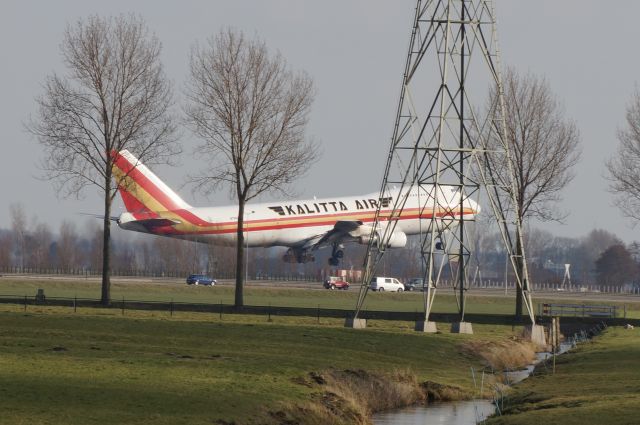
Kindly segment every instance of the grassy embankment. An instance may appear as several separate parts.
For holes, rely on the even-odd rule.
[[[114,279],[112,286],[112,299],[117,301],[124,298],[128,300],[163,301],[233,304],[234,291],[232,286],[201,287],[189,286],[183,283],[120,281]],[[341,291],[316,290],[280,287],[254,287],[248,286],[245,290],[245,304],[250,305],[321,308],[334,308],[352,310],[356,304],[357,290]],[[39,288],[43,288],[47,297],[90,298],[100,298],[100,283],[95,279],[84,280],[80,279],[65,280],[55,279],[20,279],[6,276],[0,279],[0,294],[34,296]],[[422,292],[392,293],[381,293],[369,292],[364,308],[369,310],[423,312]],[[472,290],[466,301],[466,312],[474,313],[512,314],[514,302],[512,297],[494,296],[475,296]],[[439,313],[457,313],[456,299],[451,289],[441,289],[437,296],[433,311]],[[627,317],[640,319],[640,302],[626,304]],[[597,301],[582,301],[579,293],[574,300],[564,300],[560,302],[568,303],[603,304]],[[536,303],[555,302],[549,299],[536,298]],[[623,303],[605,303],[619,306],[621,313]]]
[[[527,425],[550,424],[575,425],[596,424],[640,424],[640,329],[627,330],[619,327],[608,329],[590,342],[581,345],[574,351],[558,357],[555,375],[551,374],[551,370],[541,371],[541,375],[529,379],[518,385],[508,399],[505,408],[506,415],[489,420],[486,425]]]
[[[511,347],[511,327],[475,326],[476,335],[419,335],[411,330],[411,323],[379,323],[365,330],[344,329],[341,320],[323,319],[319,326],[312,318],[275,318],[273,322],[254,316],[225,316],[221,321],[215,314],[181,313],[172,317],[165,313],[127,311],[124,317],[118,310],[80,309],[74,315],[68,308],[30,307],[26,313],[18,305],[0,305],[0,409],[2,424],[229,424],[273,424],[286,422],[311,424],[366,423],[370,411],[419,401],[426,396],[426,389],[455,397],[464,397],[475,393],[469,368],[483,366],[480,350],[491,351],[497,346]],[[426,380],[451,387],[420,385]],[[489,345],[478,341],[492,341]]]

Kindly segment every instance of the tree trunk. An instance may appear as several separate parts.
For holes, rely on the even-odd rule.
[[[244,305],[243,298],[244,272],[244,215],[245,203],[244,199],[239,199],[237,223],[237,238],[236,261],[236,274],[235,297],[235,307],[241,307]]]
[[[517,282],[519,279],[520,285],[517,285],[516,292],[515,315],[515,320],[519,322],[522,318],[523,304],[523,288],[525,284],[524,277],[524,264],[522,256],[523,250],[522,243],[521,245],[522,238],[519,232],[517,232],[516,237],[516,264]]]
[[[110,304],[110,228],[111,222],[110,218],[111,204],[111,173],[107,172],[105,187],[103,233],[103,253],[102,276],[101,304],[107,306]]]

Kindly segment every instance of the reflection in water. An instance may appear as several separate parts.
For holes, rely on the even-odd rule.
[[[373,416],[373,421],[374,425],[417,425],[434,424],[449,425],[474,425],[485,419],[490,415],[494,413],[494,406],[489,400],[474,400],[472,401],[467,401],[440,403],[434,403],[427,406],[416,406],[394,411],[380,413]]]

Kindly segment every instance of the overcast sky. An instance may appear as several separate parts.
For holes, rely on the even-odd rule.
[[[179,96],[185,80],[190,46],[229,26],[263,38],[271,50],[279,50],[294,69],[305,69],[315,80],[317,92],[308,133],[320,142],[324,154],[297,185],[299,197],[347,195],[378,191],[389,145],[415,5],[414,0],[360,1],[251,0],[158,2],[154,1],[77,1],[33,2],[0,0],[0,137],[3,154],[0,169],[0,228],[10,228],[9,204],[22,203],[28,215],[47,222],[56,232],[63,218],[85,223],[79,212],[102,213],[102,204],[96,190],[88,190],[83,201],[56,198],[51,182],[38,180],[37,164],[42,152],[37,142],[23,131],[23,124],[35,110],[34,98],[41,93],[44,78],[54,71],[64,74],[59,47],[66,24],[95,13],[104,16],[133,12],[141,16],[163,44],[162,60]],[[503,63],[546,77],[552,89],[582,133],[582,161],[575,169],[576,178],[565,191],[560,208],[569,214],[565,224],[540,225],[562,236],[582,236],[592,228],[606,228],[627,241],[639,239],[640,230],[620,214],[606,188],[604,160],[612,155],[617,145],[616,130],[624,125],[625,109],[635,85],[640,81],[640,58],[637,54],[640,29],[635,18],[640,15],[640,2],[630,0],[613,2],[576,0],[497,0],[498,33]],[[172,187],[180,188],[189,170],[199,166],[190,153],[195,141],[186,131],[182,140],[185,151],[179,168],[159,167],[154,171]],[[231,204],[225,191],[209,201],[184,189],[178,191],[193,205]],[[118,202],[113,213],[118,214],[122,207]]]

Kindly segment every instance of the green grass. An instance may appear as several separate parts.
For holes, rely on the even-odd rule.
[[[636,329],[609,328],[604,334],[581,346],[573,352],[558,357],[555,376],[548,372],[525,381],[517,386],[506,407],[507,415],[489,420],[487,425],[527,425],[550,424],[576,425],[595,424],[640,424],[640,369],[639,365],[640,345],[640,331]]]
[[[459,386],[472,392],[470,366],[480,367],[479,361],[459,349],[462,343],[471,339],[507,339],[511,334],[511,327],[475,326],[476,335],[419,335],[411,330],[411,323],[395,322],[377,322],[373,328],[358,331],[342,328],[342,321],[325,319],[318,326],[313,319],[276,317],[272,323],[254,316],[219,317],[201,313],[180,313],[172,318],[166,313],[128,311],[123,317],[118,310],[80,309],[75,315],[62,307],[33,307],[25,314],[19,306],[1,305],[0,310],[0,408],[2,424],[212,424],[221,419],[242,424],[263,423],[266,413],[287,404],[307,401],[317,389],[297,383],[311,372],[332,369],[362,369],[381,372],[407,370],[424,380]]]
[[[214,287],[190,286],[181,281],[121,281],[113,279],[112,288],[112,300],[120,300],[124,298],[130,300],[216,303],[234,304],[234,290],[232,286],[218,286]],[[351,310],[355,307],[358,291],[354,288],[347,291],[312,290],[282,286],[274,287],[257,287],[247,286],[245,290],[245,304],[252,305],[292,307],[329,308]],[[100,298],[100,283],[95,279],[76,279],[66,280],[41,278],[19,279],[11,277],[2,277],[0,281],[0,295],[34,296],[39,288],[43,288],[47,297],[57,297]],[[380,293],[370,292],[367,297],[364,308],[370,310],[417,312],[423,311],[423,297],[421,292],[391,293]],[[466,312],[472,313],[512,314],[514,307],[513,290],[510,297],[473,295],[472,290],[466,301]],[[455,297],[451,289],[443,289],[438,292],[433,311],[440,313],[454,313],[458,311]],[[627,305],[627,317],[640,319],[640,304],[633,297]],[[562,300],[561,303],[602,304],[596,301],[583,301],[578,294],[575,300]],[[554,302],[553,299],[535,299],[536,303]],[[617,305],[622,309],[623,302],[605,304]],[[318,289],[322,285],[317,283]]]

